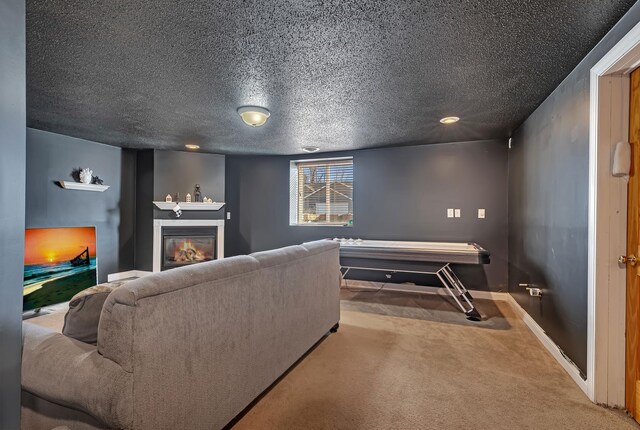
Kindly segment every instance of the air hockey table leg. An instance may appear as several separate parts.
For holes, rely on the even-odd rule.
[[[458,305],[462,312],[466,314],[468,311],[463,305],[454,292],[449,284],[449,282],[439,271],[435,273],[439,279],[450,295],[452,296],[456,303]],[[473,307],[471,304],[471,308],[473,309]]]
[[[352,268],[348,267],[344,267],[340,266],[339,273],[340,271],[340,288],[342,288],[343,284],[346,286],[346,276],[350,270]],[[343,269],[345,269],[344,271],[343,273]]]
[[[465,313],[470,321],[475,321],[477,322],[482,320],[482,316],[474,306],[473,308],[465,312]]]
[[[473,301],[473,298],[462,282],[451,268],[449,264],[448,264],[442,269],[444,269],[451,279],[453,283],[457,286],[459,291],[471,302]]]
[[[464,286],[451,269],[448,264],[438,271],[437,275],[450,294],[455,300],[458,305],[470,321],[480,321],[482,317],[472,303],[472,299]],[[461,299],[468,305],[468,310],[463,306],[461,301],[456,296],[453,290],[449,285],[456,289]],[[442,272],[443,276],[439,274]]]

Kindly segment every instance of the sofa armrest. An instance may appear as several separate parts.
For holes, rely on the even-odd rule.
[[[43,327],[25,322],[23,326],[22,377],[22,389],[42,398],[57,404],[86,412],[113,428],[130,428],[133,420],[133,375],[125,371],[116,363],[100,355],[95,346],[78,341]]]

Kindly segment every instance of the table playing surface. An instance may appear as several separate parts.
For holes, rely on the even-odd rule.
[[[396,259],[420,261],[446,262],[468,264],[488,264],[489,252],[476,243],[466,242],[440,242],[402,241],[347,239],[337,239],[332,239],[339,243],[341,248],[341,256],[380,259]]]

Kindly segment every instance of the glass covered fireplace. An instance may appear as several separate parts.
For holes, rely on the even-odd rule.
[[[162,245],[161,270],[165,270],[177,267],[213,260],[217,258],[216,253],[217,246],[216,237],[216,227],[164,227],[162,230]]]

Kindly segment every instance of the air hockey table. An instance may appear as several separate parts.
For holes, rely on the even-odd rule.
[[[335,239],[340,245],[340,259],[341,273],[343,280],[351,270],[359,270],[424,274],[436,275],[461,310],[471,320],[480,320],[481,316],[473,304],[473,298],[451,267],[452,264],[468,264],[481,265],[490,263],[490,253],[479,245],[475,243],[443,242],[418,242],[352,239]]]

